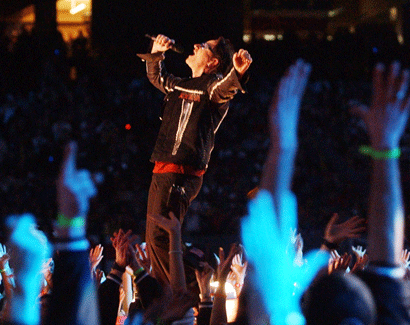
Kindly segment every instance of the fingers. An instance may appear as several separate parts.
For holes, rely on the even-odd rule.
[[[344,223],[342,224],[343,228],[344,226],[349,233],[350,231],[349,235],[357,235],[365,231],[366,229],[366,227],[365,226],[361,226],[365,223],[365,219],[357,216],[356,216],[349,219]]]
[[[160,34],[155,38],[155,42],[162,46],[170,48],[173,44],[175,44],[175,40],[171,39],[164,35]]]
[[[386,92],[387,96],[385,97],[391,102],[395,101],[399,80],[398,78],[400,74],[400,70],[401,66],[399,62],[396,61],[391,64],[388,74],[386,88],[387,86]]]
[[[379,101],[381,96],[383,95],[384,89],[383,75],[384,75],[385,68],[384,64],[380,63],[377,63],[373,71],[373,92],[376,96],[376,101]]]
[[[296,62],[296,67],[295,71],[293,71],[295,75],[293,76],[295,86],[294,89],[295,95],[299,96],[300,98],[305,89],[311,70],[311,65],[307,63],[305,63],[302,59],[298,59]]]
[[[138,252],[137,258],[144,259],[146,259],[146,257],[145,253],[139,244],[136,244],[135,246]]]
[[[74,176],[76,169],[76,164],[77,144],[73,141],[72,141],[65,146],[64,152],[63,161],[61,169],[61,176],[65,178],[65,179],[74,177]]]
[[[339,218],[339,217],[338,213],[333,213],[332,217],[331,218],[328,223],[328,227],[329,226],[336,224],[336,223]]]
[[[172,211],[170,211],[169,214],[170,219],[174,222],[177,222],[175,221],[179,222],[179,221],[178,219]]]
[[[396,94],[396,96],[397,100],[402,100],[406,97],[408,90],[409,75],[409,71],[408,69],[404,69],[401,76],[400,84],[399,88]]]
[[[365,105],[361,104],[356,101],[350,101],[349,103],[350,107],[349,112],[353,115],[357,116],[365,120],[365,116],[366,116],[369,110],[369,108]]]
[[[174,213],[170,212],[169,214],[170,218],[165,218],[165,217],[158,214],[152,214],[154,215],[148,214],[147,216],[149,221],[151,221],[157,225],[158,226],[169,232],[172,232],[172,229],[176,229],[181,227],[180,222],[176,216],[175,217]]]
[[[219,247],[219,264],[222,265],[224,263],[225,259],[225,253],[222,247]]]
[[[375,100],[379,101],[385,96],[388,102],[395,102],[396,100],[401,101],[405,99],[408,91],[409,73],[408,69],[401,71],[401,65],[397,60],[390,65],[386,80],[384,79],[385,75],[385,67],[382,63],[378,63],[375,67],[373,73],[373,89],[375,96]],[[403,108],[407,108],[407,105],[404,105]]]
[[[243,49],[240,49],[239,51],[234,54],[234,55],[236,58],[239,57],[245,62],[250,63],[248,64],[252,63],[253,59],[252,58],[248,51]]]
[[[157,225],[161,225],[161,221],[162,223],[163,219],[165,219],[162,215],[156,214],[148,214],[147,216],[149,220]]]

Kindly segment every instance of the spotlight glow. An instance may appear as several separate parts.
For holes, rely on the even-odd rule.
[[[86,6],[84,3],[82,3],[71,9],[70,10],[70,14],[74,15],[83,10],[87,7]]]

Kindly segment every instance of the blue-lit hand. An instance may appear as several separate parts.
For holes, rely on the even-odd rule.
[[[289,228],[283,229],[277,219],[274,208],[272,198],[269,192],[265,190],[261,190],[255,199],[249,203],[249,215],[242,221],[242,239],[247,252],[248,259],[255,269],[257,284],[271,319],[271,323],[277,325],[291,324],[295,325],[304,324],[304,319],[301,313],[299,303],[302,295],[316,274],[318,270],[327,264],[330,255],[324,252],[312,252],[308,254],[306,263],[301,267],[294,267],[295,249],[289,249]],[[288,213],[287,218],[291,219],[289,224],[296,223],[296,213]]]

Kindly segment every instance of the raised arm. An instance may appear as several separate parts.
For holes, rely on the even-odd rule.
[[[241,79],[245,73],[249,68],[252,62],[252,58],[250,54],[247,50],[241,49],[233,55],[233,66],[239,75]]]
[[[294,166],[294,161],[298,145],[297,134],[298,121],[301,102],[311,69],[310,65],[298,60],[295,64],[290,67],[280,81],[273,98],[269,112],[270,140],[270,146],[261,181],[260,188],[269,191],[273,197],[276,213],[282,222],[286,222],[286,214],[289,213],[296,215],[296,202],[293,194],[291,191],[291,184]],[[295,229],[297,225],[287,224],[287,232],[291,229]]]
[[[6,324],[20,324],[24,325],[39,324],[40,320],[40,307],[37,301],[38,295],[40,294],[41,284],[39,275],[42,267],[42,264],[49,252],[49,245],[46,237],[37,227],[34,216],[30,214],[8,216],[6,220],[6,225],[10,234],[8,242],[8,246],[15,277],[15,288],[12,290],[11,286],[6,287],[7,305],[3,317]],[[4,268],[7,261],[7,254],[2,257]],[[11,280],[5,278],[3,272],[3,280]]]
[[[400,181],[399,162],[399,142],[405,128],[408,119],[410,102],[408,94],[409,70],[402,71],[399,62],[394,62],[386,73],[384,64],[379,64],[375,67],[373,75],[373,94],[370,108],[362,106],[352,109],[363,118],[367,128],[371,145],[372,166],[371,187],[369,214],[369,230],[368,234],[369,246],[368,253],[370,262],[380,262],[399,266],[401,253],[403,248],[404,232],[404,211]]]
[[[378,312],[378,324],[406,324],[410,322],[407,299],[407,295],[403,281],[405,271],[400,264],[404,238],[404,209],[402,197],[399,168],[399,159],[400,153],[399,142],[406,126],[409,114],[410,98],[408,94],[409,78],[409,70],[402,70],[399,62],[393,62],[387,72],[384,64],[377,64],[373,73],[373,89],[372,100],[370,108],[362,106],[352,109],[364,119],[370,139],[371,147],[363,148],[363,152],[369,154],[372,159],[371,190],[369,204],[369,217],[368,246],[369,264],[362,276],[371,289],[376,301]]]
[[[342,223],[337,223],[339,215],[335,212],[329,221],[326,226],[324,234],[324,242],[321,247],[322,250],[330,251],[338,248],[339,245],[345,240],[352,238],[359,238],[361,233],[366,230],[365,223],[365,219],[355,216],[349,219]]]
[[[170,283],[173,293],[181,292],[185,292],[187,290],[183,260],[183,253],[181,243],[181,225],[179,221],[172,212],[169,213],[170,219],[164,217],[159,215],[148,215],[149,220],[161,227],[168,232],[169,236],[169,259],[170,279]]]
[[[146,62],[147,76],[150,82],[157,88],[162,92],[166,94],[173,90],[174,85],[181,79],[171,74],[167,73],[165,67],[163,63],[165,56],[164,52],[171,48],[175,41],[160,33],[155,39],[152,46],[151,53],[143,54],[137,54],[137,56]]]
[[[91,179],[89,172],[85,170],[77,170],[76,161],[77,145],[73,142],[66,145],[63,161],[57,183],[58,217],[54,227],[54,248],[56,252],[54,257],[55,265],[53,277],[53,290],[50,309],[50,319],[45,323],[54,325],[65,324],[99,324],[98,300],[95,286],[91,278],[88,252],[89,244],[86,238],[86,224],[90,198],[96,194],[96,189]]]
[[[232,261],[235,255],[241,253],[241,247],[237,244],[232,244],[230,250],[229,254],[225,259],[225,254],[223,248],[219,248],[219,262],[217,275],[217,279],[219,284],[217,289],[214,295],[214,303],[213,308],[211,314],[211,318],[210,325],[223,325],[227,323],[226,303],[226,299],[225,284],[232,265]]]
[[[310,65],[299,59],[295,64],[290,67],[278,86],[270,108],[269,117],[271,143],[262,176],[261,189],[255,198],[249,203],[249,216],[242,221],[242,237],[249,261],[254,266],[257,287],[263,299],[272,324],[304,324],[305,320],[300,310],[300,298],[319,268],[326,264],[328,259],[328,254],[315,254],[313,258],[307,257],[309,267],[294,267],[295,252],[290,243],[290,230],[296,228],[297,223],[296,200],[290,188],[297,145],[297,128],[300,105],[310,72]],[[251,316],[253,310],[247,310]]]

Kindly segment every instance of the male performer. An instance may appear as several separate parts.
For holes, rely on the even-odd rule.
[[[146,61],[148,78],[153,85],[166,94],[165,99],[161,125],[151,160],[155,165],[151,185],[149,191],[147,214],[160,214],[167,217],[170,210],[174,212],[182,223],[185,214],[189,205],[197,195],[201,187],[203,176],[207,168],[211,152],[214,146],[215,134],[229,108],[229,102],[240,89],[244,93],[242,86],[244,75],[253,60],[246,50],[241,49],[235,53],[230,41],[222,37],[199,44],[195,44],[193,54],[186,59],[186,63],[192,69],[192,78],[182,78],[166,73],[163,62],[165,58],[164,53],[175,44],[174,40],[159,34],[155,39],[150,54],[137,55]],[[147,218],[146,239],[151,261],[153,274],[161,283],[169,283],[169,271],[168,262],[169,254],[181,253],[168,251],[168,237],[165,232],[153,224]]]

